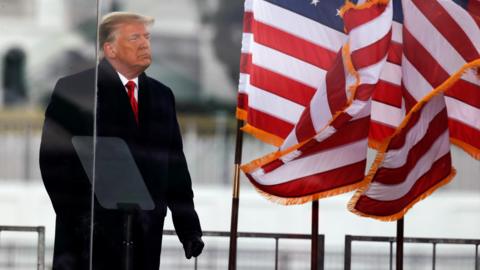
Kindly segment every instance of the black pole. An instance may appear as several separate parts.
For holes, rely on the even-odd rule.
[[[402,219],[397,220],[397,224],[396,249],[396,270],[403,270],[403,254],[404,234],[404,218],[400,218]]]
[[[311,270],[318,270],[318,230],[319,204],[318,200],[314,200],[316,201],[312,201],[312,225],[311,246]]]
[[[132,226],[133,216],[132,212],[128,211],[124,214],[124,265],[123,269],[126,270],[132,270],[133,268],[133,245],[134,245],[132,237]]]
[[[344,270],[351,270],[351,251],[352,237],[351,235],[347,235],[345,236],[344,249]]]
[[[229,259],[228,270],[236,270],[237,241],[238,216],[239,204],[239,195],[240,181],[239,183],[240,175],[240,167],[242,155],[243,139],[243,133],[240,128],[244,125],[242,120],[237,120],[236,140],[234,168],[234,174],[233,191],[232,202],[231,223],[230,236]]]

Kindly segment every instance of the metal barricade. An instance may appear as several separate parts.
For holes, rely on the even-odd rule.
[[[475,270],[480,270],[479,265],[480,262],[478,250],[480,243],[480,239],[462,239],[440,238],[404,238],[404,243],[428,244],[432,244],[432,270],[436,270],[437,250],[437,245],[441,244],[454,245],[471,245],[475,246]],[[345,270],[351,270],[352,248],[352,242],[356,241],[361,242],[385,242],[389,243],[389,269],[392,270],[394,262],[393,249],[393,245],[396,241],[395,237],[367,236],[362,236],[346,235],[345,238],[344,266]]]
[[[245,232],[239,232],[237,236],[240,238],[258,238],[271,239],[275,240],[275,270],[279,270],[279,241],[282,239],[291,239],[306,240],[311,241],[311,235],[307,234],[291,234],[269,233]],[[324,257],[325,239],[324,235],[318,235],[318,270],[324,270]],[[204,231],[203,234],[204,237],[223,237],[227,238],[231,236],[229,232],[211,231]],[[164,230],[164,235],[176,235],[175,230]],[[199,259],[195,258],[194,265],[194,269],[197,270],[198,268],[198,260]]]
[[[26,226],[0,226],[0,234],[2,231],[19,232],[37,232],[38,234],[37,249],[37,269],[40,270],[44,270],[45,268],[45,227],[43,226],[32,227]]]

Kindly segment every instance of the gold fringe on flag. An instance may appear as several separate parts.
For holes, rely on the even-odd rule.
[[[478,160],[480,160],[480,149],[477,148],[460,140],[454,138],[450,138],[451,143],[452,143],[463,150],[474,158]]]
[[[453,178],[456,174],[456,170],[452,167],[451,173],[445,178],[430,188],[425,192],[411,202],[400,211],[394,214],[387,216],[378,216],[366,214],[355,209],[355,205],[361,194],[358,193],[362,188],[359,189],[348,203],[348,210],[360,216],[373,218],[382,221],[388,222],[392,221],[396,221],[404,217],[404,216],[415,204],[424,199],[430,195],[439,188],[449,183]]]
[[[390,0],[370,0],[361,4],[356,4],[348,0],[346,0],[344,5],[339,11],[339,15],[342,17],[348,10],[352,9],[359,10],[371,8],[373,5],[380,4],[386,5],[388,4]]]
[[[369,138],[368,140],[368,144],[369,148],[376,150],[380,149],[380,147],[383,143],[377,140],[376,140]]]
[[[349,192],[358,188],[361,186],[361,181],[353,184],[345,186],[339,187],[325,191],[309,195],[298,197],[282,197],[273,195],[264,191],[260,189],[254,185],[255,189],[259,193],[264,197],[272,202],[284,205],[295,205],[307,203],[312,201],[337,195]]]
[[[250,134],[256,138],[266,143],[279,147],[283,143],[283,139],[282,138],[275,135],[267,132],[261,129],[259,129],[247,123],[247,124],[242,127],[241,130],[245,132]]]
[[[458,81],[467,70],[480,67],[480,58],[464,65],[444,82],[424,97],[410,110],[394,133],[391,135],[379,146],[377,155],[368,173],[362,182],[362,186],[359,188],[351,199],[348,204],[348,209],[352,212],[358,215],[373,218],[384,221],[394,221],[402,218],[411,207],[417,202],[425,198],[438,188],[446,184],[454,177],[456,172],[452,166],[452,171],[449,176],[442,180],[423,194],[420,196],[401,211],[393,215],[382,217],[366,214],[355,209],[356,201],[364,194],[380,166],[382,165],[386,151],[392,138],[402,131],[408,123],[414,112],[418,112],[424,105],[426,103],[435,96],[448,90],[454,83]],[[469,149],[470,151],[475,150],[478,156],[479,149],[471,147],[475,149]]]
[[[247,120],[248,112],[246,110],[242,109],[241,109],[237,107],[236,112],[236,118],[240,120],[246,121]]]
[[[240,129],[244,132],[248,133],[261,141],[278,147],[283,144],[284,139],[280,137],[255,127],[249,124],[247,120],[248,116],[248,112],[247,111],[243,109],[237,108],[236,111],[236,117],[237,119],[245,121],[247,123]]]

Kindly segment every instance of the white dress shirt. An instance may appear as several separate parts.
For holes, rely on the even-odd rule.
[[[126,86],[127,82],[129,81],[133,81],[135,83],[134,96],[137,102],[138,102],[138,77],[132,78],[134,79],[129,80],[124,76],[121,73],[117,72],[121,81],[124,86],[125,89],[128,95],[128,90]]]

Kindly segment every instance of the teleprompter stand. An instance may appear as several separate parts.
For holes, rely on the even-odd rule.
[[[72,139],[72,142],[90,181],[91,181],[95,196],[100,205],[105,209],[121,211],[124,215],[124,220],[123,224],[124,232],[123,242],[124,248],[124,270],[133,270],[133,248],[135,244],[132,237],[133,225],[133,219],[136,212],[140,210],[153,210],[155,205],[139,171],[127,145],[122,139],[115,137],[96,137],[94,146],[94,137],[88,136],[77,136]]]

